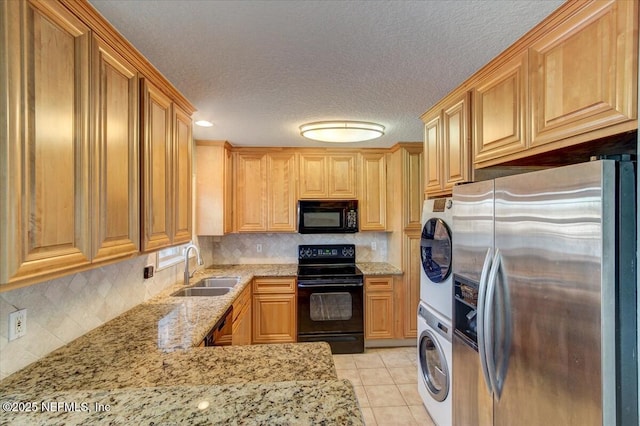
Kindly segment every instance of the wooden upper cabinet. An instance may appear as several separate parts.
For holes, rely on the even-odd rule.
[[[361,183],[359,210],[360,217],[359,224],[361,231],[382,231],[386,230],[386,211],[387,207],[386,192],[386,155],[383,151],[379,153],[366,153],[361,155],[361,174],[360,185]]]
[[[316,154],[302,153],[299,157],[299,197],[309,199],[321,199],[325,198],[346,199],[353,199],[357,198],[357,178],[356,180],[357,168],[356,162],[357,156],[355,153],[349,153],[339,154],[335,153],[327,154]]]
[[[357,196],[356,175],[357,171],[356,162],[356,154],[334,155],[328,155],[328,172],[327,176],[328,182],[328,198],[334,198],[355,199]]]
[[[439,192],[443,186],[443,176],[442,172],[443,164],[441,151],[442,147],[441,139],[442,135],[441,113],[439,109],[424,117],[425,122],[424,135],[424,151],[426,160],[425,175],[425,193]]]
[[[176,244],[189,242],[192,237],[192,152],[193,147],[192,132],[192,121],[190,115],[174,103],[173,108],[173,168],[173,232],[172,243]]]
[[[267,230],[272,231],[277,231],[294,232],[296,229],[296,211],[297,207],[296,186],[296,155],[292,152],[287,153],[270,153],[267,157],[267,182],[268,188],[267,211]]]
[[[266,155],[263,153],[236,153],[236,198],[235,202],[236,206],[236,227],[238,232],[250,232],[265,231],[267,227],[266,219],[267,215],[266,207],[267,201],[266,160]]]
[[[142,241],[142,251],[149,251],[170,246],[172,242],[173,189],[172,158],[173,154],[172,139],[172,104],[171,99],[152,83],[145,79],[142,85],[142,135],[143,140],[142,167],[142,213],[141,217]]]
[[[480,77],[473,91],[473,130],[474,165],[506,155],[523,151],[528,148],[528,142],[526,122],[528,99],[528,69],[527,52],[524,51],[505,63],[498,66],[490,72]]]
[[[205,141],[197,140],[196,145],[196,235],[222,235],[233,232],[233,154],[225,141]]]
[[[586,4],[579,11],[535,41],[530,48],[531,74],[532,129],[531,144],[534,147],[567,138],[583,135],[584,141],[610,135],[637,128],[638,1],[600,1]]]
[[[328,194],[327,165],[327,157],[323,154],[301,154],[299,160],[299,182],[300,188],[299,192],[300,198],[307,198],[311,199],[326,198]]]
[[[5,1],[0,3],[0,18],[3,30],[0,35],[0,83],[6,107],[0,108],[0,164],[4,181],[0,188],[0,218],[2,237],[0,241],[0,283],[29,282],[42,275],[57,273],[90,263],[89,180],[89,59],[90,39],[88,27],[56,2]]]
[[[402,149],[402,167],[403,191],[407,195],[403,197],[404,209],[402,224],[403,228],[416,228],[421,229],[421,216],[424,197],[422,180],[424,173],[423,148],[419,147],[412,147]]]
[[[426,159],[425,170],[425,195],[430,196],[437,196],[450,194],[454,185],[461,182],[468,182],[471,178],[470,135],[469,129],[470,123],[470,107],[469,92],[461,90],[452,94],[439,104],[423,115],[422,119],[425,124],[424,145]]]
[[[471,174],[470,139],[470,134],[469,130],[470,122],[470,104],[469,95],[466,91],[443,108],[443,135],[442,139],[443,147],[442,151],[444,155],[444,189],[450,191],[456,183],[466,182],[470,180]]]
[[[139,249],[139,139],[138,119],[139,115],[137,70],[101,39],[94,35],[92,54],[92,120],[94,124],[93,146],[90,162],[92,193],[91,217],[92,221],[92,261],[98,261],[130,255],[135,255]]]

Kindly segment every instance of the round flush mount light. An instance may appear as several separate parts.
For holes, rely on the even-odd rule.
[[[376,123],[357,121],[344,121],[321,121],[304,124],[299,127],[301,135],[306,138],[326,142],[347,143],[365,141],[377,138],[384,135],[385,126]]]
[[[195,122],[195,124],[201,127],[212,127],[213,125],[213,123],[209,121],[205,120],[199,120]]]

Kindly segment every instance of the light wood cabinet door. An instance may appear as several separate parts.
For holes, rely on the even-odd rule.
[[[266,207],[267,203],[266,160],[266,155],[261,153],[254,154],[244,153],[237,153],[236,160],[236,227],[238,232],[249,232],[266,231],[267,225],[266,219],[267,215]]]
[[[354,199],[357,198],[357,180],[356,175],[357,171],[356,160],[356,154],[346,154],[342,155],[328,155],[328,198]]]
[[[269,154],[267,158],[267,174],[268,196],[267,205],[268,209],[267,222],[267,231],[294,232],[296,229],[296,213],[297,209],[296,184],[296,157],[294,153],[285,153],[283,154]]]
[[[410,233],[406,233],[403,238],[403,265],[404,274],[402,279],[403,283],[403,297],[402,310],[401,314],[403,319],[403,338],[413,338],[417,337],[417,311],[420,298],[420,251],[421,231],[417,230]]]
[[[469,93],[463,89],[452,94],[421,117],[425,125],[424,143],[425,157],[425,195],[430,196],[449,195],[456,183],[469,181],[471,177],[471,167],[469,130],[470,122],[470,104]]]
[[[365,277],[365,339],[392,339],[396,337],[395,326],[395,299],[394,294],[393,277],[387,276]]]
[[[237,298],[233,303],[233,316],[232,339],[232,345],[247,345],[251,344],[252,340],[251,334],[252,330],[252,286],[248,285]]]
[[[253,343],[288,343],[295,342],[297,338],[296,299],[295,294],[254,294],[253,313]]]
[[[386,230],[386,212],[387,204],[386,195],[387,191],[386,184],[386,153],[368,153],[361,155],[361,177],[360,181],[361,185],[359,211],[360,216],[359,225],[361,231],[382,231]]]
[[[89,29],[59,4],[54,2],[7,1],[0,3],[0,18],[3,30],[0,38],[0,86],[6,104],[0,110],[0,163],[3,179],[0,189],[0,219],[2,235],[0,239],[0,284],[34,282],[38,276],[55,274],[90,263],[89,180],[88,168],[89,136]]]
[[[597,137],[637,128],[638,1],[600,1],[590,3],[557,27],[535,41],[531,47],[531,76],[532,130],[531,143],[533,147],[599,129],[610,128],[608,132],[597,133]]]
[[[223,194],[223,207],[224,213],[223,226],[224,228],[223,233],[225,234],[234,232],[234,217],[235,209],[233,185],[234,181],[234,160],[233,152],[225,146],[224,153],[224,166],[223,187],[224,185]]]
[[[327,157],[323,154],[313,155],[305,154],[301,154],[299,158],[299,194],[300,198],[317,199],[326,198],[328,194],[327,167]]]
[[[142,246],[143,251],[151,251],[171,245],[173,232],[172,226],[173,204],[173,186],[172,159],[173,155],[172,140],[172,100],[145,78],[142,85],[143,149],[142,156],[142,212],[141,216]]]
[[[479,80],[474,90],[473,97],[473,119],[474,125],[473,140],[474,154],[473,163],[477,164],[496,159],[506,155],[523,151],[528,148],[527,124],[528,88],[528,59],[526,50]]]
[[[406,196],[402,197],[403,207],[404,211],[402,225],[405,229],[410,227],[421,228],[421,218],[424,196],[422,179],[424,175],[423,149],[419,148],[404,148],[402,151],[402,168],[403,190]]]
[[[233,161],[233,154],[224,141],[211,141],[197,140],[196,146],[196,235],[204,235],[217,236],[233,232],[233,177],[232,173]]]
[[[424,136],[425,172],[425,193],[428,194],[441,191],[443,187],[443,164],[441,151],[442,149],[442,124],[440,111],[439,109],[429,116],[425,117]]]
[[[92,204],[91,208],[92,228],[92,261],[96,262],[136,254],[140,245],[139,216],[139,130],[138,126],[139,108],[139,94],[137,70],[101,39],[94,35],[92,53],[92,120],[94,124],[93,142],[91,152],[91,176]]]
[[[172,171],[173,175],[173,209],[172,244],[176,244],[189,242],[192,238],[192,151],[193,147],[192,132],[192,121],[190,116],[178,106],[174,104],[172,109],[173,115],[173,153],[172,157],[173,163]]]
[[[358,154],[354,153],[336,154],[338,153],[326,154],[308,154],[307,153],[299,155],[299,198],[306,199],[357,199],[357,166],[356,162]]]
[[[442,126],[443,130],[442,141],[443,147],[444,177],[443,181],[445,190],[450,193],[456,183],[465,182],[470,181],[471,169],[469,126],[470,124],[469,117],[470,106],[469,95],[466,91],[457,98],[451,101],[443,110],[443,117]]]

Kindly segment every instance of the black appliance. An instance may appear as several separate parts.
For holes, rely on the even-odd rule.
[[[358,232],[358,200],[300,200],[298,203],[298,232],[303,234],[318,233],[353,233]]]
[[[355,264],[355,244],[336,244],[334,245],[300,245],[298,251],[297,295],[298,306],[297,313],[298,342],[307,342],[324,341],[328,342],[334,354],[351,353],[364,353],[364,343],[363,274]]]

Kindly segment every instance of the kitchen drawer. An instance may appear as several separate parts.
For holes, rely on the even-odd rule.
[[[296,277],[280,277],[276,278],[272,277],[261,277],[259,278],[255,278],[253,284],[253,290],[254,294],[272,294],[276,293],[280,294],[287,293],[295,293],[296,285]]]
[[[378,277],[365,277],[365,292],[380,291],[393,291],[393,282],[394,280],[392,276],[382,276]]]

